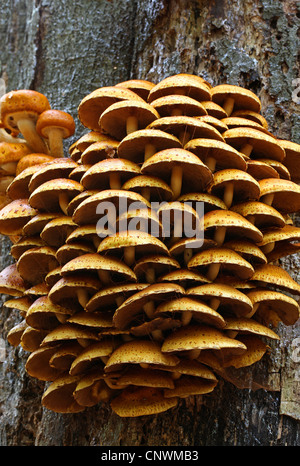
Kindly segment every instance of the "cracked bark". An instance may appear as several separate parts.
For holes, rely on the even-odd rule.
[[[76,1],[64,0],[3,0],[0,30],[2,49],[0,59],[0,75],[5,81],[7,90],[19,88],[32,88],[46,94],[52,106],[70,112],[77,122],[76,139],[86,132],[77,119],[77,106],[83,97],[98,87],[109,85],[131,78],[149,79],[156,82],[171,74],[187,72],[201,75],[214,85],[225,82],[244,86],[254,91],[260,98],[271,131],[279,137],[300,143],[300,124],[299,100],[295,87],[299,73],[299,12],[296,1],[290,0],[224,0],[207,1],[203,0],[122,0],[118,1],[96,0]],[[44,384],[28,377],[23,366],[27,357],[24,351],[6,346],[6,361],[0,364],[0,445],[179,445],[183,446],[212,445],[299,445],[299,327],[299,323],[291,328],[279,327],[281,340],[253,371],[252,378],[268,386],[272,391],[239,389],[228,383],[221,383],[213,393],[207,397],[182,400],[177,409],[149,418],[121,420],[106,406],[99,405],[77,415],[58,415],[40,407]],[[0,336],[5,338],[9,329],[18,321],[18,315],[3,307],[1,311]],[[297,281],[300,277],[299,257],[291,257],[282,261],[283,265]],[[8,240],[1,238],[1,269],[10,262]]]

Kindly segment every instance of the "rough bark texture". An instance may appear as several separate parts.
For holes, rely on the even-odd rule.
[[[7,91],[18,88],[31,88],[46,94],[52,106],[70,112],[76,120],[77,128],[73,141],[86,131],[77,119],[77,107],[82,98],[96,88],[113,84],[131,78],[147,79],[156,82],[169,75],[184,72],[199,74],[213,84],[225,83],[237,84],[253,90],[260,98],[271,131],[279,137],[300,143],[299,78],[299,2],[291,0],[128,0],[2,0],[0,23],[1,52],[0,59],[0,75],[5,81]],[[230,384],[221,382],[212,394],[202,398],[186,399],[181,401],[178,408],[156,416],[125,420],[119,418],[105,405],[98,405],[76,415],[60,415],[42,409],[40,401],[45,384],[29,377],[23,368],[27,357],[23,349],[6,346],[2,350],[5,354],[0,363],[0,445],[131,445],[169,445],[192,446],[225,445],[253,446],[260,445],[299,445],[300,434],[299,367],[299,322],[292,327],[279,327],[281,342],[273,345],[272,350],[256,367],[252,377],[272,390],[240,390]],[[3,307],[1,311],[0,335],[5,340],[8,331],[18,321],[18,315]],[[291,256],[281,262],[294,279],[300,280],[300,257]],[[11,261],[8,240],[1,238],[1,269]]]

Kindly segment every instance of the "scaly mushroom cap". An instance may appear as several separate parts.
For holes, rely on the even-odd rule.
[[[251,128],[262,131],[262,132],[266,134],[271,135],[271,134],[261,123],[244,117],[231,115],[230,117],[223,118],[222,121],[227,127],[227,129],[229,129],[241,127],[246,127]]]
[[[260,193],[260,187],[258,182],[250,175],[244,171],[236,169],[224,169],[214,173],[213,181],[209,189],[209,192],[222,198],[227,206],[231,207],[230,201],[233,203],[242,202],[248,200],[258,200]],[[227,194],[228,185],[233,190],[231,198]]]
[[[260,180],[266,178],[279,178],[279,175],[277,171],[271,165],[266,163],[263,159],[258,159],[256,160],[247,160],[247,169],[246,171],[257,180]]]
[[[158,177],[145,175],[139,175],[130,179],[123,184],[122,189],[136,192],[140,194],[148,200],[154,201],[170,201],[173,197],[173,193],[171,189],[167,183]]]
[[[180,269],[180,265],[177,260],[171,257],[165,255],[159,254],[153,255],[146,255],[140,258],[136,263],[134,267],[134,271],[139,281],[143,282],[154,283],[156,279],[164,274],[169,272],[172,270],[176,270]]]
[[[210,306],[217,309],[221,309],[240,316],[248,315],[252,310],[253,307],[252,302],[247,295],[234,287],[230,285],[219,283],[210,283],[192,287],[186,290],[187,297],[198,298],[204,302],[208,302]]]
[[[16,143],[0,142],[0,169],[1,173],[5,174],[14,175],[16,174],[16,170],[17,164],[20,159],[26,155],[30,154],[32,151],[28,145],[24,143]]]
[[[118,306],[128,298],[139,291],[144,289],[149,285],[145,283],[126,283],[128,284],[115,285],[103,288],[93,295],[86,305],[85,309],[88,312],[99,312],[113,310],[115,311]]]
[[[209,193],[193,192],[181,195],[177,200],[180,202],[184,202],[191,203],[195,210],[198,202],[204,204],[204,213],[213,210],[222,209],[227,210],[226,205],[222,199]]]
[[[21,236],[19,240],[12,245],[11,248],[10,252],[13,258],[17,261],[22,254],[27,250],[33,248],[43,246],[44,244],[43,240],[38,236],[29,237],[25,237]]]
[[[197,322],[213,326],[214,327],[221,328],[225,327],[225,322],[223,317],[216,311],[206,304],[194,298],[189,296],[171,300],[165,303],[159,304],[156,309],[154,314],[154,318],[158,316],[169,315],[181,318],[183,325],[185,325],[191,321],[193,322]]]
[[[279,336],[274,332],[274,331],[253,319],[244,317],[234,318],[236,317],[229,317],[225,319],[226,321],[225,331],[232,331],[240,333],[253,334],[272,339],[280,340]]]
[[[280,267],[272,264],[267,264],[257,267],[250,280],[260,286],[275,286],[280,289],[288,291],[292,294],[300,295],[300,285],[291,277],[289,273]]]
[[[158,112],[149,104],[143,101],[130,100],[126,100],[121,102],[117,102],[109,106],[101,115],[99,121],[99,125],[101,132],[121,141],[126,135],[138,130],[146,128],[150,123],[159,118]]]
[[[111,279],[118,281],[125,281],[134,282],[137,280],[135,275],[133,271],[125,264],[121,261],[115,258],[111,257],[106,257],[95,253],[93,254],[86,254],[76,258],[72,260],[63,266],[61,272],[62,276],[79,273],[97,273],[102,271],[111,274]]]
[[[99,245],[97,252],[101,254],[110,253],[119,256],[124,254],[124,261],[130,265],[132,264],[131,257],[127,256],[128,250],[126,253],[126,248],[134,248],[136,255],[155,254],[164,254],[169,255],[168,249],[162,241],[148,233],[145,232],[132,230],[133,231],[123,231],[107,237],[103,239]],[[135,262],[135,258],[132,260]]]
[[[209,115],[205,115],[197,117],[196,118],[205,123],[209,124],[215,128],[221,134],[228,129],[226,124],[224,123],[220,120],[208,114]]]
[[[282,162],[285,157],[285,152],[274,137],[264,133],[260,130],[248,127],[238,127],[230,129],[223,133],[223,137],[228,144],[231,145],[241,152],[246,153],[243,149],[247,143],[251,148],[250,157],[255,159],[266,158],[270,158]]]
[[[87,372],[92,366],[92,365],[99,364],[100,368],[104,367],[104,362],[103,364],[102,359],[109,357],[113,352],[116,346],[115,342],[111,339],[103,339],[99,342],[90,344],[87,348],[83,349],[81,353],[74,359],[70,368],[69,373],[72,375],[83,374]]]
[[[285,140],[278,140],[279,145],[285,150],[286,156],[284,160],[284,164],[287,168],[291,176],[291,180],[297,183],[300,181],[300,144],[293,142]]]
[[[144,369],[140,367],[133,367],[128,369],[123,373],[116,377],[115,382],[116,388],[121,387],[125,387],[129,385],[139,386],[144,387],[153,387],[166,388],[170,389],[174,388],[174,382],[171,375],[166,373],[162,370],[148,369]]]
[[[26,250],[19,258],[17,263],[17,267],[20,274],[25,280],[32,284],[38,284],[43,282],[47,273],[58,266],[59,264],[56,258],[56,251],[54,248],[46,246],[41,246]]]
[[[45,391],[42,397],[42,405],[48,409],[58,413],[77,413],[83,411],[86,407],[79,405],[75,399],[73,394],[80,379],[80,376],[61,375],[54,381],[51,384]]]
[[[40,114],[37,120],[36,125],[37,132],[44,138],[49,138],[49,133],[51,130],[51,128],[58,128],[62,133],[62,138],[68,138],[74,134],[75,130],[75,122],[72,116],[68,113],[61,110],[50,109],[46,110]]]
[[[218,130],[213,126],[197,118],[186,116],[170,116],[168,117],[162,117],[155,120],[148,125],[147,129],[154,129],[163,131],[169,133],[174,136],[178,138],[184,146],[188,141],[192,139],[203,138],[209,138],[214,139],[225,142],[224,139]]]
[[[246,170],[246,164],[245,160],[242,155],[238,151],[228,144],[227,144],[222,141],[211,139],[199,138],[201,139],[192,139],[183,147],[187,150],[195,154],[207,165],[214,171],[216,166],[218,170],[219,169],[226,168],[234,168],[242,170]]]
[[[269,166],[271,169],[275,171],[276,175],[274,176],[268,176],[271,178],[278,178],[290,180],[291,176],[289,171],[285,165],[281,162],[267,158],[264,158],[260,159],[260,162],[265,164]],[[248,165],[249,167],[249,163],[248,161]]]
[[[21,297],[27,288],[26,283],[19,273],[17,269],[17,265],[14,263],[4,268],[0,273],[0,292],[3,294],[17,297]]]
[[[182,190],[186,192],[201,190],[204,191],[212,180],[212,174],[208,167],[195,155],[188,151],[183,149],[166,149],[155,154],[145,161],[142,166],[141,169],[142,174],[157,176],[163,179],[169,184],[172,190],[172,171],[178,167],[182,174]]]
[[[246,350],[246,346],[239,341],[229,337],[222,331],[213,327],[197,324],[190,324],[190,325],[179,328],[166,337],[162,345],[161,350],[164,353],[172,353],[176,354],[193,350],[209,350],[211,349],[216,350],[229,349],[236,354],[241,354]]]
[[[107,86],[95,90],[83,98],[78,107],[78,117],[81,123],[86,127],[94,131],[99,132],[100,130],[99,123],[99,119],[102,113],[111,105],[116,102],[131,99],[143,102],[145,101],[131,90],[119,87],[111,86]]]
[[[253,121],[259,124],[267,130],[268,130],[268,123],[265,117],[259,113],[256,112],[248,109],[241,109],[235,111],[230,115],[233,117],[239,117],[247,119],[251,121]]]
[[[40,234],[41,239],[49,246],[58,247],[62,246],[65,242],[67,238],[71,233],[77,226],[70,217],[63,215],[54,218],[47,223],[42,230]]]
[[[178,138],[166,132],[156,129],[142,129],[133,132],[125,136],[119,143],[117,151],[120,158],[126,158],[137,163],[143,163],[149,156],[154,155],[154,153],[165,149],[174,148],[181,148],[182,145]]]
[[[7,236],[14,235],[18,235],[22,234],[22,230],[24,226],[37,212],[34,207],[29,204],[27,199],[17,199],[12,201],[8,204],[3,207],[0,212],[0,233]]]
[[[113,352],[106,363],[105,368],[105,373],[118,370],[125,364],[147,364],[151,365],[155,364],[164,366],[175,366],[179,362],[177,357],[172,355],[166,355],[162,353],[159,343],[149,340],[140,340],[136,339],[124,343],[119,346]]]
[[[29,198],[29,202],[32,207],[41,211],[56,212],[62,211],[67,214],[66,209],[69,201],[83,191],[83,186],[79,183],[73,180],[69,180],[64,178],[52,179],[54,180],[47,181],[35,189],[31,194]]]
[[[155,85],[156,84],[152,82],[147,80],[134,79],[130,79],[132,80],[123,81],[119,83],[116,84],[115,87],[120,87],[124,88],[129,89],[134,92],[138,95],[144,100],[147,101],[148,96],[150,91]]]
[[[263,229],[275,227],[282,228],[285,224],[285,220],[283,216],[273,207],[260,201],[247,201],[235,205],[231,207],[231,210],[241,215],[256,225],[259,229]]]
[[[14,114],[20,113],[24,113],[28,114],[30,118],[34,121],[36,121],[39,114],[46,110],[50,109],[50,105],[48,99],[42,94],[38,92],[31,90],[14,90],[2,96],[0,100],[1,106],[1,113],[0,117],[4,125],[12,131],[15,132],[17,125],[14,120]]]
[[[31,218],[24,226],[23,228],[23,232],[25,236],[34,236],[38,235],[39,236],[43,229],[47,224],[47,223],[56,218],[60,217],[59,213],[52,212],[50,213],[38,213]]]
[[[145,314],[144,307],[146,305],[150,302],[158,303],[162,301],[183,295],[185,291],[182,286],[172,283],[157,283],[148,286],[144,289],[127,298],[117,309],[114,315],[113,320],[116,327],[120,329],[125,329],[135,318],[138,314]]]
[[[51,357],[59,350],[57,346],[50,345],[41,347],[32,352],[27,359],[25,366],[26,371],[30,376],[43,381],[53,381],[62,374],[62,370],[57,369],[56,367],[52,367],[50,364]]]
[[[222,245],[226,248],[232,249],[238,253],[247,260],[253,265],[255,266],[259,264],[264,264],[268,262],[267,258],[263,251],[261,250],[259,246],[250,241],[238,240],[233,240],[227,241]]]
[[[96,189],[101,190],[112,188],[113,189],[120,189],[125,182],[132,177],[140,174],[140,167],[136,164],[126,159],[117,158],[115,159],[109,159],[103,160],[91,166],[82,177],[80,182],[81,182],[85,189],[90,190]]]
[[[152,103],[155,100],[161,97],[168,95],[186,95],[196,100],[200,101],[211,100],[210,88],[208,84],[203,80],[196,79],[192,76],[184,74],[178,75],[170,76],[164,79],[154,86],[151,90],[148,97],[148,102]]]
[[[204,230],[207,234],[212,228],[214,231],[214,239],[218,242],[216,238],[217,232],[219,228],[226,229],[224,236],[229,239],[239,238],[244,237],[242,238],[248,239],[257,243],[261,242],[263,238],[262,232],[243,216],[233,211],[229,210],[212,210],[214,211],[207,212],[204,216]]]
[[[279,319],[286,325],[294,325],[299,317],[299,305],[295,299],[282,293],[277,291],[259,288],[259,289],[250,290],[247,294],[248,298],[251,300],[255,314],[267,325],[271,323],[276,326]],[[274,319],[274,313],[278,317]]]
[[[208,115],[214,117],[215,119],[222,120],[222,119],[227,117],[227,114],[223,108],[219,105],[212,101],[201,101],[201,103],[206,110]]]
[[[188,96],[176,95],[167,95],[156,99],[151,102],[151,104],[157,111],[161,117],[167,116],[184,115],[195,117],[197,116],[206,115],[207,113],[205,109],[200,102]]]
[[[28,309],[26,315],[25,319],[27,324],[32,327],[38,329],[47,330],[49,331],[55,328],[59,325],[59,316],[65,317],[70,315],[70,310],[63,307],[55,304],[50,301],[48,295],[37,298]]]
[[[261,109],[261,104],[259,98],[251,91],[242,87],[233,85],[225,84],[221,84],[216,86],[211,89],[211,97],[212,101],[218,104],[223,107],[228,99],[230,99],[233,101],[230,106],[225,105],[225,110],[228,116],[230,116],[233,110],[244,109],[251,110],[255,112],[259,113]]]
[[[97,208],[101,207],[101,202],[105,206],[107,202],[115,206],[115,212],[114,224],[119,214],[119,208],[124,201],[126,207],[129,209],[131,204],[137,202],[140,208],[145,207],[151,208],[150,203],[141,195],[137,193],[124,190],[113,190],[111,189],[91,194],[78,205],[74,210],[72,217],[74,222],[80,225],[95,223],[99,220],[104,212],[99,214]]]
[[[213,381],[205,380],[198,378],[190,376],[183,375],[179,379],[175,381],[175,385],[174,389],[164,389],[164,395],[167,399],[175,397],[184,398],[193,395],[199,395],[206,394],[212,392],[217,384],[217,381]]]
[[[117,151],[119,145],[119,141],[116,140],[107,136],[107,139],[90,144],[80,155],[80,160],[82,164],[92,165],[102,160],[114,157]]]
[[[83,275],[85,274],[78,274],[74,276],[59,277],[51,287],[48,294],[49,298],[53,303],[64,307],[68,309],[73,313],[75,311],[81,310],[92,295],[98,291],[101,285],[98,279],[94,277]]]
[[[29,183],[29,188],[30,192],[32,192],[46,182],[54,179],[67,178],[72,171],[79,165],[71,159],[58,157],[59,158],[52,158],[51,161],[40,166],[40,168],[34,173],[33,173]]]
[[[32,174],[39,169],[39,165],[35,165],[25,169],[20,173],[13,178],[11,182],[8,186],[6,190],[7,195],[11,200],[24,199],[28,199],[30,195],[30,192],[28,187]]]
[[[223,247],[219,247],[217,248],[211,248],[204,251],[196,254],[192,257],[188,263],[188,267],[189,269],[202,271],[207,269],[211,265],[216,264],[218,267],[220,264],[220,272],[232,274],[238,277],[243,280],[247,280],[251,278],[254,274],[254,270],[251,264],[234,251]]]
[[[279,179],[273,178],[275,179],[269,178],[271,179],[264,179],[259,181],[260,189],[260,200],[264,202],[268,195],[272,196],[271,205],[281,213],[294,213],[300,211],[300,186],[294,182],[290,180]]]
[[[177,398],[165,398],[162,389],[149,387],[138,387],[130,386],[124,390],[112,400],[110,404],[113,411],[120,417],[135,417],[160,413],[177,406]]]

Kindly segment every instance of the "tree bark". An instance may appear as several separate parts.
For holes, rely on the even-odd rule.
[[[208,80],[213,86],[223,83],[236,84],[254,91],[262,101],[262,113],[267,119],[270,131],[278,137],[300,143],[299,78],[299,23],[300,12],[298,2],[291,0],[169,0],[2,0],[0,23],[1,53],[0,58],[0,73],[7,90],[29,88],[44,93],[49,99],[51,106],[71,113],[76,121],[76,134],[64,144],[66,153],[69,145],[87,131],[77,119],[77,108],[82,98],[98,87],[113,85],[128,79],[146,79],[156,83],[165,77],[182,72],[197,74]],[[254,390],[242,389],[221,381],[213,394],[181,400],[177,408],[155,416],[129,419],[120,418],[103,403],[78,414],[57,414],[43,408],[40,403],[45,384],[28,376],[24,367],[28,354],[20,348],[14,348],[6,343],[6,335],[19,319],[19,314],[4,307],[1,311],[0,334],[5,344],[5,357],[0,362],[0,445],[77,446],[95,445],[110,446],[208,446],[235,445],[240,446],[299,445],[300,430],[299,426],[300,410],[299,321],[292,327],[279,326],[280,342],[272,345],[272,350],[255,368],[250,377],[267,389]],[[300,258],[294,254],[280,262],[295,280],[300,279]],[[9,255],[9,241],[1,237],[1,269],[12,261]]]

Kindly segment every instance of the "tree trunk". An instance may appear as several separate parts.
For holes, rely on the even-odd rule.
[[[262,113],[267,119],[270,131],[278,137],[300,143],[299,78],[299,4],[292,0],[214,0],[210,1],[200,0],[1,0],[0,35],[2,47],[0,58],[0,74],[7,91],[14,89],[34,89],[45,94],[53,107],[72,113],[76,123],[76,134],[64,144],[66,153],[69,145],[87,131],[77,119],[77,108],[82,98],[98,87],[113,85],[128,79],[146,79],[156,83],[165,77],[182,72],[200,75],[214,86],[221,83],[236,84],[254,91],[262,101]],[[99,404],[79,414],[57,414],[42,407],[40,403],[45,384],[29,377],[24,367],[28,354],[21,348],[11,347],[6,341],[7,333],[19,319],[19,314],[2,306],[0,328],[5,356],[0,361],[0,445],[77,446],[95,445],[108,446],[198,446],[235,445],[240,446],[299,445],[300,402],[299,397],[300,372],[299,359],[299,321],[293,327],[279,326],[280,342],[273,343],[271,350],[255,368],[252,374],[253,380],[268,389],[240,389],[222,380],[212,394],[180,400],[178,407],[161,414],[130,419],[119,418],[106,404]],[[293,254],[280,262],[296,281],[300,278],[300,257]],[[9,241],[1,237],[1,269],[13,261],[9,255]]]

